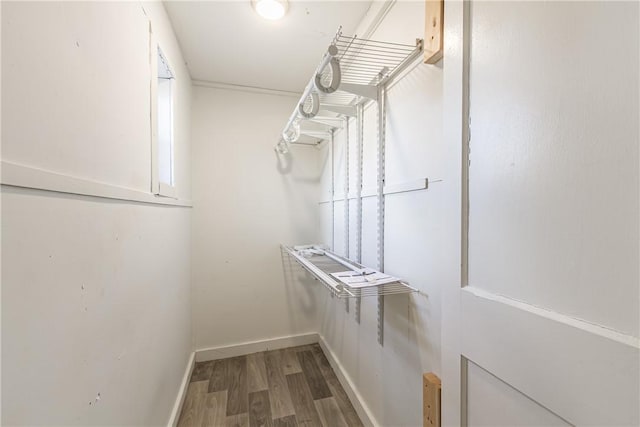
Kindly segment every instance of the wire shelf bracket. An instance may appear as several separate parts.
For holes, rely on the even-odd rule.
[[[388,42],[343,35],[340,27],[306,86],[297,105],[286,123],[276,147],[277,152],[285,154],[291,144],[314,146],[330,140],[332,161],[331,178],[331,210],[332,226],[331,247],[335,250],[335,232],[334,143],[334,132],[339,129],[347,129],[346,180],[344,190],[346,239],[345,254],[349,257],[349,222],[348,139],[349,119],[354,117],[357,125],[358,173],[356,214],[358,222],[356,230],[356,262],[343,258],[328,250],[321,250],[318,246],[294,247],[281,246],[287,254],[330,290],[332,297],[345,298],[345,309],[349,311],[348,299],[355,298],[355,320],[360,324],[361,297],[377,297],[377,322],[378,342],[383,346],[384,332],[384,304],[386,295],[419,292],[401,280],[390,283],[360,287],[351,287],[332,277],[331,273],[344,271],[345,267],[353,271],[362,270],[362,234],[363,116],[363,105],[369,102],[377,102],[378,118],[377,134],[378,144],[377,184],[374,194],[377,199],[377,267],[380,273],[384,271],[385,163],[385,140],[386,88],[389,83],[423,55],[425,41],[416,38],[414,45]],[[426,188],[428,181],[419,186]]]
[[[332,125],[326,118],[357,117],[357,105],[372,101],[378,101],[380,89],[415,61],[422,56],[424,49],[423,39],[416,39],[415,44],[394,43],[343,35],[340,27],[322,57],[320,62],[305,88],[296,107],[290,116],[284,128],[276,149],[282,153],[287,152],[287,144],[298,144],[301,135],[308,135],[307,123],[313,124],[312,120],[319,121],[318,112],[337,115],[324,117],[323,124]],[[328,140],[328,136],[324,135],[320,140]],[[340,128],[337,122],[333,128]],[[304,145],[312,145],[305,141]]]

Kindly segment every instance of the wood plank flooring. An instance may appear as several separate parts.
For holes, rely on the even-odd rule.
[[[313,344],[213,361],[196,363],[188,388],[178,426],[235,427],[359,427],[363,425],[319,345]]]

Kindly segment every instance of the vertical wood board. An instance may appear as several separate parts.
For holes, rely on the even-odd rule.
[[[430,372],[423,375],[423,427],[441,427],[440,417],[441,389],[441,381],[436,375]]]
[[[425,5],[425,26],[424,49],[424,63],[433,64],[439,61],[443,56],[444,6],[444,0],[426,0]]]

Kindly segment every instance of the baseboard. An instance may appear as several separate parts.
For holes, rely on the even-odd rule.
[[[180,388],[168,423],[168,427],[176,427],[179,420],[179,418],[182,408],[187,392],[188,386],[192,373],[195,363],[195,352],[192,352],[189,358],[187,365]]]
[[[363,424],[368,427],[375,427],[379,426],[374,417],[371,411],[365,403],[360,394],[357,390],[349,376],[343,368],[339,361],[322,336],[320,336],[318,341],[336,375],[340,383],[348,396]]]
[[[319,342],[319,335],[316,333],[297,335],[293,336],[279,337],[265,340],[241,343],[220,347],[200,349],[195,351],[195,358],[196,362],[207,361],[239,356],[264,351],[311,344]]]

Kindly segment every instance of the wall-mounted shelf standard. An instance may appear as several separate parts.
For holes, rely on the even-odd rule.
[[[362,251],[363,147],[363,127],[364,105],[371,102],[376,103],[377,153],[376,188],[376,274],[384,275],[384,240],[385,190],[392,190],[385,186],[386,93],[388,85],[405,70],[422,57],[424,43],[422,39],[416,39],[414,44],[404,44],[346,36],[338,29],[286,124],[275,148],[279,154],[286,154],[291,144],[316,146],[325,141],[330,141],[331,165],[331,224],[335,224],[335,202],[334,137],[338,130],[346,131],[345,153],[349,152],[349,122],[355,123],[357,130],[357,165],[359,181],[354,185],[356,193],[355,216],[357,220],[355,256],[361,262]],[[282,247],[287,253],[329,289],[334,296],[345,299],[345,308],[349,312],[349,298],[355,298],[355,319],[360,322],[360,297],[377,296],[378,314],[378,342],[383,345],[384,302],[386,295],[418,292],[399,279],[382,284],[362,287],[342,277],[337,280],[331,273],[346,271],[355,271],[364,268],[359,264],[340,257],[328,250],[308,257],[303,256],[294,248]],[[425,179],[418,182],[400,186],[392,192],[401,192],[427,188],[429,182]],[[340,190],[347,196],[350,190],[348,154],[346,154],[344,188]],[[344,203],[345,230],[348,238],[350,217],[350,203]],[[332,229],[331,248],[335,250],[335,228]],[[349,237],[345,242],[345,253],[349,254]]]
[[[366,268],[357,263],[342,257],[328,250],[312,245],[301,247],[293,247],[282,245],[283,250],[287,253],[299,264],[321,282],[335,296],[339,298],[354,298],[379,296],[417,292],[417,290],[402,280],[398,280],[390,283],[380,284],[369,284],[365,286],[353,287],[344,284],[332,276],[332,273],[348,271],[352,271],[356,272]]]
[[[386,42],[342,35],[339,29],[306,87],[297,105],[283,129],[282,136],[276,147],[277,151],[283,153],[288,151],[288,144],[314,145],[328,139],[332,131],[340,127],[341,123],[335,118],[346,117],[355,117],[357,113],[357,105],[371,100],[378,101],[380,96],[379,89],[417,59],[423,53],[423,39],[417,39],[415,45]]]

